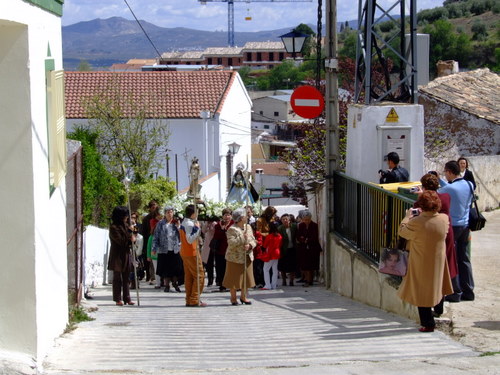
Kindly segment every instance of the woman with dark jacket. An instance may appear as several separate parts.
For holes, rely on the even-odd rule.
[[[129,275],[132,268],[130,247],[136,238],[129,226],[129,212],[127,208],[123,206],[119,206],[114,208],[112,215],[112,223],[109,230],[109,234],[111,245],[107,269],[113,271],[113,299],[119,307],[125,304],[134,305],[134,302],[131,301],[129,287]]]
[[[224,277],[226,269],[226,261],[225,256],[228,245],[226,232],[234,223],[232,219],[232,210],[226,207],[222,212],[222,217],[220,221],[215,225],[214,232],[211,242],[211,249],[215,250],[214,258],[215,256],[216,279],[216,284],[221,292],[226,291],[226,288],[222,284]]]
[[[319,240],[319,229],[318,224],[312,221],[312,214],[307,210],[300,211],[302,220],[297,228],[296,234],[298,261],[299,268],[305,278],[304,288],[313,284],[313,277],[315,271],[319,270],[320,258],[320,254],[322,250]]]
[[[457,160],[460,168],[460,175],[464,180],[469,181],[472,183],[474,191],[476,189],[476,185],[473,173],[468,169],[469,165],[468,166],[468,161],[466,158],[462,157]]]

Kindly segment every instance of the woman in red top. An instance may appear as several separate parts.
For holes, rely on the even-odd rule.
[[[263,246],[266,250],[266,252],[262,259],[264,262],[263,270],[265,283],[264,290],[272,289],[276,289],[277,285],[278,273],[278,261],[280,257],[280,251],[282,240],[281,234],[279,234],[277,226],[273,221],[269,225],[269,234],[264,238]],[[270,270],[272,270],[272,279],[270,274]]]

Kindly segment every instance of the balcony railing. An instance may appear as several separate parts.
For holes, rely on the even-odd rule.
[[[376,186],[358,181],[341,173],[335,173],[334,178],[334,227],[335,233],[351,244],[355,249],[374,263],[378,263],[381,248],[395,244],[400,223],[405,215],[405,211],[413,205],[414,201],[410,199],[383,189]]]

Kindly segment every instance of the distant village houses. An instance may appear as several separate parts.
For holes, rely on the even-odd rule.
[[[202,51],[189,51],[167,52],[163,53],[159,59],[143,59],[145,60],[134,59],[127,62],[127,64],[114,64],[110,69],[114,71],[122,70],[142,70],[144,66],[189,66],[210,67],[231,68],[238,69],[245,66],[254,69],[271,69],[280,64],[284,59],[291,58],[291,54],[286,52],[284,45],[281,41],[273,42],[248,42],[242,47],[209,47]],[[296,54],[299,59],[300,54]]]

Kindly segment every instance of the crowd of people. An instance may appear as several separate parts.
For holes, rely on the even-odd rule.
[[[457,161],[449,161],[444,165],[443,179],[439,179],[437,172],[431,171],[420,178],[421,186],[417,190],[418,198],[412,209],[408,209],[399,229],[399,235],[408,240],[409,259],[407,271],[398,293],[401,299],[418,307],[421,325],[420,332],[433,332],[435,327],[435,318],[443,314],[443,304],[445,300],[449,302],[471,301],[475,300],[473,272],[468,249],[470,240],[469,213],[472,202],[475,198],[474,191],[476,186],[472,172],[468,168],[468,164],[466,158],[461,158]]]
[[[224,209],[219,220],[198,221],[196,207],[189,204],[181,215],[185,218],[180,221],[172,206],[166,206],[161,215],[157,201],[151,201],[148,206],[149,211],[140,224],[138,212],[129,213],[126,207],[116,207],[113,213],[113,220],[110,228],[111,250],[108,269],[114,271],[113,284],[113,299],[117,305],[134,304],[130,297],[130,289],[137,286],[132,267],[134,260],[139,268],[137,279],[143,279],[155,288],[170,292],[171,288],[177,292],[181,292],[180,286],[184,285],[186,296],[186,307],[207,306],[200,298],[207,275],[208,287],[215,283],[221,293],[229,291],[231,305],[239,305],[236,291],[240,291],[239,303],[248,305],[252,303],[248,298],[248,288],[270,290],[278,288],[278,279],[281,275],[282,286],[295,286],[295,282],[302,283],[305,288],[313,284],[315,274],[319,269],[321,248],[319,240],[318,225],[313,221],[311,212],[302,209],[297,218],[288,214],[277,217],[277,210],[269,205],[257,219],[250,205],[236,210]],[[136,261],[130,256],[130,247],[137,242],[139,237],[143,243]]]
[[[126,207],[116,207],[113,212],[110,233],[111,246],[108,269],[113,271],[113,299],[117,305],[134,304],[130,296],[130,286],[135,287],[135,279],[130,272],[131,266],[136,260],[131,258],[130,247],[140,239],[143,244],[139,262],[147,282],[159,289],[181,291],[179,286],[184,284],[187,307],[207,306],[201,299],[206,273],[209,287],[215,282],[220,292],[230,291],[230,305],[239,305],[236,292],[240,291],[239,302],[246,305],[251,304],[248,293],[249,288],[269,290],[278,288],[278,279],[281,275],[282,286],[295,286],[298,278],[305,288],[314,283],[314,275],[319,269],[321,251],[318,224],[314,222],[310,210],[301,210],[297,218],[288,213],[277,217],[276,207],[268,206],[257,219],[250,206],[233,210],[226,208],[219,219],[200,223],[195,205],[185,207],[183,222],[179,220],[173,207],[167,205],[160,214],[158,202],[152,201],[148,204],[149,212],[139,224],[136,211],[130,215]],[[419,195],[413,208],[408,209],[399,229],[399,236],[406,239],[409,252],[408,270],[398,291],[399,298],[418,307],[423,332],[433,332],[435,325],[434,317],[443,314],[443,302],[474,301],[474,282],[470,258],[468,217],[476,186],[473,175],[465,158],[445,163],[443,179],[439,179],[437,172],[430,172],[421,177],[421,185],[415,193]],[[399,158],[396,153],[390,153],[388,159],[389,171],[383,173],[385,180],[407,178],[407,171],[398,166]],[[387,254],[387,268],[394,268],[398,260],[395,254]]]

